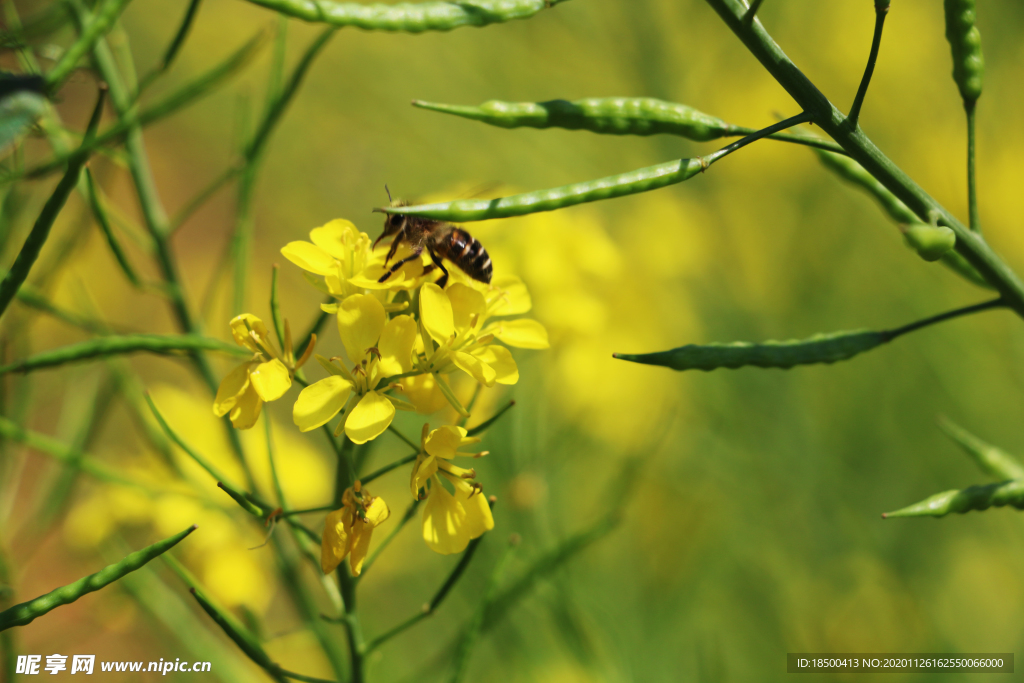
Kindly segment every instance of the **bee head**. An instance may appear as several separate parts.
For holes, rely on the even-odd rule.
[[[382,233],[373,244],[374,248],[383,238],[395,235],[402,230],[408,217],[404,215],[385,213],[385,217],[384,228]],[[401,200],[393,200],[387,187],[385,185],[391,207],[400,206],[406,206],[409,204]]]

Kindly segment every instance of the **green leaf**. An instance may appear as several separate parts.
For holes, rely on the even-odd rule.
[[[177,534],[129,555],[119,562],[108,566],[98,572],[56,589],[33,600],[16,605],[0,613],[0,631],[15,626],[25,625],[55,608],[75,601],[88,593],[99,590],[129,573],[138,569],[153,559],[169,550],[198,527],[194,525]]]
[[[1024,479],[1024,465],[1012,455],[979,439],[947,418],[941,416],[938,422],[940,428],[953,440],[972,458],[981,470],[1000,481]]]
[[[93,359],[140,352],[168,355],[181,352],[216,351],[243,357],[252,353],[242,347],[215,339],[191,335],[170,335],[136,334],[134,335],[112,336],[103,337],[43,352],[27,358],[0,367],[0,375],[12,372],[25,372]]]
[[[960,490],[952,490],[936,494],[920,502],[893,512],[882,514],[883,518],[900,517],[919,517],[923,516],[942,517],[951,513],[964,513],[974,510],[980,511],[993,507],[1011,506],[1020,509],[1024,509],[1024,481],[1016,480],[980,486],[974,486]]]
[[[746,342],[720,343],[704,345],[688,345],[664,352],[644,354],[612,354],[615,358],[644,364],[664,366],[680,371],[695,369],[709,371],[721,368],[738,368],[746,366],[787,369],[799,365],[836,362],[846,360],[889,341],[890,336],[883,332],[862,330],[858,331],[820,334],[804,340],[778,341],[769,341],[757,344]]]

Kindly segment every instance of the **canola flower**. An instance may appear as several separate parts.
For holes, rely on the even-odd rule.
[[[321,556],[321,569],[326,574],[333,572],[348,555],[352,574],[358,576],[368,552],[373,530],[389,518],[390,512],[383,498],[370,495],[368,491],[362,489],[359,481],[344,491],[341,508],[328,514],[322,539]]]
[[[296,362],[287,338],[284,353],[277,353],[262,322],[250,313],[234,318],[230,324],[235,341],[255,354],[224,379],[213,408],[218,415],[229,415],[235,428],[248,429],[257,421],[262,403],[283,397],[295,379],[295,371],[313,356],[328,375],[305,385],[293,405],[292,418],[301,433],[318,429],[338,418],[331,431],[355,444],[365,444],[388,430],[398,410],[432,414],[448,403],[463,417],[470,417],[452,389],[452,376],[463,374],[483,387],[517,384],[520,372],[509,348],[548,349],[548,331],[537,321],[521,317],[533,308],[525,283],[515,276],[498,274],[489,284],[476,281],[453,267],[445,289],[437,285],[433,266],[423,257],[410,260],[382,283],[389,244],[375,250],[369,236],[347,220],[337,219],[310,231],[310,241],[292,241],[280,253],[303,270],[308,282],[335,300],[321,305],[321,310],[334,316],[344,355],[329,358],[312,352],[315,339]],[[456,457],[481,457],[488,452],[465,452],[459,449],[481,441],[459,426],[445,425],[431,431],[424,424],[420,447],[410,478],[413,497],[424,501],[421,532],[428,547],[441,555],[457,553],[494,526],[493,516],[474,469],[454,465]],[[387,520],[390,511],[383,499],[371,495],[357,481],[343,493],[341,507],[327,515],[322,539],[321,570],[330,574],[348,557],[353,575],[360,574],[374,529]],[[409,256],[409,246],[400,244],[394,259]]]
[[[296,360],[292,349],[290,332],[285,321],[284,353],[279,353],[270,339],[264,323],[256,316],[246,313],[231,319],[230,326],[235,342],[253,352],[253,358],[239,365],[222,380],[213,404],[213,411],[219,418],[228,415],[234,427],[241,429],[250,429],[259,418],[263,403],[281,398],[290,388],[296,370],[308,361],[316,342],[315,334],[301,357]]]
[[[480,443],[481,438],[467,436],[467,430],[457,426],[443,426],[428,433],[429,426],[424,424],[421,437],[421,448],[412,471],[410,486],[414,498],[427,500],[422,515],[422,535],[429,548],[441,554],[452,554],[462,552],[470,541],[495,527],[492,514],[481,485],[475,482],[476,470],[457,467],[451,461],[457,456],[477,458],[487,455],[487,451],[472,453],[460,452],[459,447]],[[445,482],[453,488],[453,494],[446,489]]]
[[[378,281],[387,269],[384,262],[387,244],[374,251],[369,235],[358,231],[351,222],[339,218],[310,231],[310,241],[292,241],[281,250],[283,255],[306,272],[308,278],[318,289],[333,296],[338,303],[322,304],[322,309],[335,315],[349,364],[338,358],[316,358],[331,375],[304,388],[293,408],[293,420],[301,431],[311,431],[342,415],[334,431],[359,444],[374,439],[389,427],[397,410],[437,411],[436,392],[465,417],[468,413],[454,394],[447,376],[461,370],[483,386],[516,384],[520,373],[507,346],[538,350],[549,347],[546,329],[536,320],[505,318],[530,311],[531,300],[521,280],[511,276],[498,277],[490,284],[476,282],[455,270],[444,291],[432,281],[431,268],[422,258],[411,260],[383,283]],[[402,258],[403,244],[394,259]],[[390,392],[406,394],[404,399]]]

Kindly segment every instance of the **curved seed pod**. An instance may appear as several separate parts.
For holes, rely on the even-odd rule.
[[[1001,481],[1007,480],[1024,479],[1024,465],[1012,455],[994,446],[983,441],[957,425],[947,418],[939,418],[939,427],[967,453],[985,473]]]
[[[461,200],[425,205],[380,208],[375,211],[393,214],[409,214],[453,222],[466,222],[518,216],[559,209],[584,203],[641,193],[686,181],[705,168],[700,159],[682,159],[595,180],[491,200]]]
[[[250,2],[305,21],[324,23],[335,26],[352,26],[363,29],[415,33],[430,31],[446,31],[464,26],[483,26],[518,19],[526,19],[543,10],[566,0],[476,0],[472,2],[432,2],[385,4],[365,4],[353,2],[332,2],[328,0],[250,0]]]
[[[0,631],[15,626],[25,625],[55,608],[73,602],[87,594],[98,590],[134,571],[170,549],[198,527],[194,525],[177,534],[129,555],[119,562],[108,566],[98,572],[80,579],[27,602],[16,605],[0,613]]]
[[[540,129],[557,128],[572,130],[587,130],[603,134],[644,136],[662,133],[676,135],[697,141],[708,141],[727,136],[741,134],[741,129],[726,122],[685,105],[668,102],[653,98],[590,98],[573,101],[555,100],[544,102],[508,102],[492,100],[475,107],[413,101],[413,105],[425,109],[451,114],[505,128],[531,127]]]
[[[965,102],[973,103],[980,97],[982,90],[984,66],[980,34],[976,26],[976,0],[944,0],[947,39],[950,44],[953,61],[953,77]]]
[[[994,507],[1010,506],[1024,510],[1024,481],[1014,480],[1006,482],[972,487],[961,490],[952,490],[936,494],[920,502],[895,511],[883,514],[883,518],[896,517],[919,517],[924,516],[941,517],[951,513],[965,513],[975,509],[979,511]]]
[[[896,222],[902,224],[920,223],[921,219],[898,198],[886,188],[857,162],[849,157],[820,150],[815,150],[823,164],[840,177],[866,191],[876,199],[887,214]],[[940,258],[945,266],[970,282],[987,289],[994,289],[964,257],[954,250],[948,250]]]
[[[680,371],[694,369],[709,371],[721,368],[738,368],[746,366],[787,369],[799,365],[830,363],[849,359],[861,353],[872,349],[890,340],[891,335],[884,332],[862,330],[858,331],[822,334],[803,340],[779,341],[769,341],[758,344],[746,342],[722,343],[703,345],[688,345],[667,351],[647,354],[613,354],[614,358],[645,364],[664,366]]]
[[[907,244],[917,252],[919,256],[926,261],[935,261],[954,248],[956,241],[955,233],[949,228],[944,226],[936,226],[919,223],[913,223],[905,228],[904,236]]]
[[[169,354],[177,352],[191,352],[203,350],[218,351],[240,356],[252,354],[242,347],[225,343],[215,339],[190,335],[169,335],[137,334],[131,335],[103,337],[43,352],[30,357],[0,367],[0,375],[11,372],[26,372],[59,365],[91,359],[138,352],[148,352],[158,354]]]

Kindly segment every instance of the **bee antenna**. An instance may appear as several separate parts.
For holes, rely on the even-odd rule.
[[[393,203],[392,197],[391,197],[389,189],[386,183],[385,185],[385,189],[387,194],[389,198],[389,202]]]

